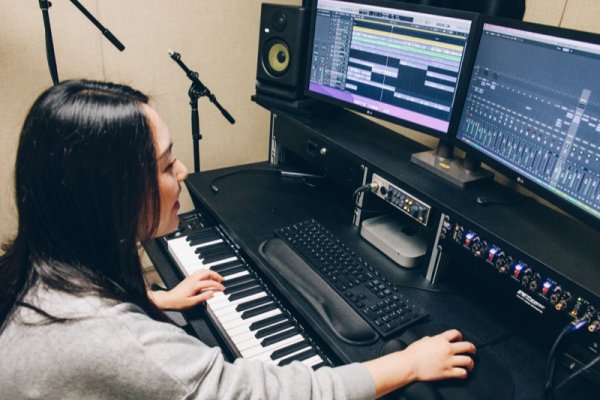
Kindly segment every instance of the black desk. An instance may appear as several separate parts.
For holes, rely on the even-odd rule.
[[[389,276],[396,285],[404,288],[403,293],[413,301],[420,303],[430,313],[430,317],[422,326],[435,329],[455,327],[478,339],[480,343],[500,341],[491,345],[515,380],[515,400],[540,398],[544,377],[547,343],[521,329],[517,321],[489,296],[482,293],[477,285],[465,285],[460,276],[451,277],[433,288],[425,281],[421,269],[409,270],[398,267],[361,238],[357,228],[351,224],[354,203],[345,193],[337,190],[326,180],[314,188],[297,179],[281,178],[279,174],[253,170],[258,167],[269,167],[268,162],[240,167],[247,171],[218,179],[219,193],[212,192],[209,185],[213,179],[232,169],[226,169],[191,175],[188,180],[188,188],[197,204],[209,209],[260,271],[272,279],[276,288],[289,295],[288,299],[304,319],[343,362],[366,360],[378,356],[383,342],[368,346],[352,346],[336,338],[317,318],[306,301],[276,275],[258,253],[258,245],[271,236],[274,229],[309,218],[316,218],[373,265]],[[154,242],[145,246],[166,284],[173,287],[180,279]],[[187,316],[197,334],[209,344],[217,343],[198,311],[191,311]],[[583,381],[570,391],[568,399],[589,398],[598,389]],[[440,292],[425,291],[432,289]]]

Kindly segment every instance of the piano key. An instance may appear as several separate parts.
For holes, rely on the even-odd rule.
[[[231,294],[239,292],[256,286],[260,286],[260,283],[255,279],[253,279],[246,282],[240,283],[235,285],[227,286],[224,291],[225,294]]]
[[[228,279],[234,279],[236,278],[250,275],[250,273],[246,270],[235,273],[227,276]]]
[[[306,360],[316,355],[316,352],[312,349],[297,353],[279,361],[278,365],[283,366],[288,364],[294,361],[301,361]]]
[[[212,298],[206,301],[211,310],[216,310],[225,307],[231,307],[234,311],[238,304],[264,297],[265,295],[265,291],[237,300],[231,301],[228,296],[224,295],[223,292],[215,292]]]
[[[253,337],[257,340],[255,336],[256,330],[251,328],[251,324],[244,323],[229,329],[228,332],[232,336],[241,335],[247,333]],[[290,319],[284,314],[279,314],[275,315],[275,317],[278,317],[278,321],[286,321]],[[260,318],[261,316],[256,317]]]
[[[189,241],[188,240],[188,245],[191,246],[211,244],[214,242],[223,241],[223,240],[218,233],[211,233],[200,237],[195,238]]]
[[[229,275],[228,279],[225,280],[221,283],[226,287],[231,286],[240,283],[254,279],[254,277],[248,273],[245,274],[239,277],[231,278]]]
[[[228,244],[221,241],[221,242],[210,245],[202,246],[198,246],[194,251],[195,254],[197,254],[202,257],[202,256],[206,256],[217,253],[224,250],[230,250],[230,246]]]
[[[221,252],[217,253],[207,256],[203,259],[203,262],[207,264],[220,260],[236,256],[234,252],[231,248],[228,249]]]
[[[252,336],[247,333],[244,333],[231,338],[234,343],[236,344],[238,351],[243,352],[247,350],[256,349],[263,349],[268,350],[269,356],[275,350],[280,348],[279,343],[285,342],[291,338],[287,338],[267,345],[262,344],[259,340]],[[299,335],[295,335],[291,337],[296,337]],[[292,343],[297,341],[293,341]]]
[[[323,359],[318,355],[316,355],[308,359],[302,361],[302,363],[308,366],[313,367],[323,362]]]
[[[325,363],[325,361],[324,361],[322,362],[321,362],[317,364],[312,366],[311,368],[314,370],[316,370],[324,366],[329,365]]]
[[[305,340],[304,341],[298,342],[275,351],[271,354],[271,358],[274,360],[281,358],[296,352],[305,348],[309,346],[309,342]]]
[[[240,266],[217,271],[221,276],[226,277],[235,273],[241,272],[246,270],[245,266],[241,265]],[[216,269],[212,268],[210,269],[214,270]]]
[[[236,307],[236,311],[241,312],[266,303],[270,302],[274,301],[273,300],[270,296],[266,295],[262,297],[261,297],[251,300],[247,300],[243,302],[238,304]]]
[[[313,347],[309,344],[308,344],[304,346],[304,347],[297,351],[291,353],[285,358],[292,357],[305,352],[309,350],[313,350]],[[273,363],[277,365],[279,364],[282,359],[282,358],[278,359],[272,359]]]
[[[290,337],[294,336],[298,334],[298,331],[294,328],[287,330],[278,334],[270,336],[262,340],[261,343],[264,347],[266,347],[270,345],[286,339]]]
[[[214,292],[214,296],[206,302],[211,318],[218,322],[219,330],[230,339],[233,346],[242,357],[253,358],[276,364],[285,359],[287,364],[295,359],[315,368],[326,365],[311,344],[296,327],[296,322],[290,319],[287,312],[279,308],[279,302],[264,290],[262,282],[251,272],[251,267],[247,265],[218,229],[211,227],[200,229],[186,236],[184,232],[167,238],[167,249],[184,274],[190,274],[200,269],[211,269],[226,278],[223,282],[226,292]]]
[[[280,316],[277,316],[263,319],[253,323],[250,325],[250,329],[253,330],[257,330],[264,327],[268,326],[274,323],[279,322],[287,318],[283,315]]]
[[[214,227],[210,226],[211,227],[207,227],[201,228],[187,235],[187,239],[191,240],[195,238],[201,237],[204,235],[211,233],[218,233]]]
[[[248,310],[243,312],[241,316],[241,318],[245,320],[250,318],[264,313],[268,311],[270,311],[274,309],[278,309],[278,307],[275,303],[271,303],[265,305]]]
[[[254,322],[262,319],[262,317],[278,316],[284,314],[279,310],[272,310],[271,312],[258,316],[257,316],[252,319],[242,320],[240,316],[237,320],[234,320],[220,324],[226,329],[232,328],[244,325],[249,327]]]
[[[256,287],[248,289],[238,292],[234,293],[230,295],[230,299],[231,301],[243,298],[256,293],[263,292],[264,292],[261,287]]]
[[[220,273],[220,271],[235,267],[243,266],[243,263],[238,259],[227,262],[224,262],[214,266],[214,267],[210,268],[215,271]]]
[[[240,352],[244,358],[251,358],[262,354],[266,354],[270,355],[272,352],[281,348],[295,343],[306,339],[302,335],[298,334],[289,338],[275,343],[266,347],[261,345],[254,347],[250,348]]]
[[[293,325],[291,321],[285,321],[280,323],[258,330],[255,335],[256,338],[262,338],[270,335],[284,330],[285,329],[293,327]]]
[[[218,303],[214,303],[210,305],[210,310],[216,315],[220,318],[224,318],[225,316],[230,314],[237,315],[240,319],[244,320],[249,318],[242,318],[242,313],[236,311],[236,307],[238,303],[231,304],[225,301]],[[270,309],[266,311],[271,311]]]

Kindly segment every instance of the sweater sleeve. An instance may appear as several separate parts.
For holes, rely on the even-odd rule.
[[[145,365],[144,378],[142,384],[160,380],[160,387],[153,390],[167,390],[170,397],[177,391],[179,399],[276,399],[342,399],[357,400],[374,398],[375,393],[374,383],[367,369],[363,365],[356,363],[334,368],[323,367],[315,371],[301,363],[295,362],[283,367],[255,360],[238,359],[233,363],[227,363],[219,348],[210,348],[197,339],[187,334],[176,326],[152,320],[135,306],[128,304],[119,304],[113,311],[117,313],[119,324],[124,330],[123,351],[133,358],[141,358],[140,362]]]

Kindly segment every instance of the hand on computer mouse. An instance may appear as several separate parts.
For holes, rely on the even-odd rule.
[[[473,359],[467,354],[475,354],[476,350],[475,345],[469,342],[462,341],[462,335],[458,330],[452,329],[431,337],[426,336],[410,344],[406,349],[388,354],[373,360],[362,363],[369,371],[375,383],[377,397],[381,396],[416,381],[432,381],[451,378],[465,378],[474,366]]]
[[[475,345],[469,342],[462,341],[462,335],[458,330],[452,329],[431,337],[424,337],[408,346],[403,352],[411,364],[415,376],[415,380],[424,381],[430,381],[451,378],[466,378],[468,374],[474,367],[474,363],[473,358],[468,354],[475,354],[476,350]]]

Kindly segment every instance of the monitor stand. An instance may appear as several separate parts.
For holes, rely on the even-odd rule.
[[[480,167],[480,161],[467,154],[464,159],[456,158],[453,157],[453,145],[446,141],[440,139],[435,150],[411,154],[411,162],[412,162],[441,177],[458,187],[465,188],[493,179],[493,173]]]

